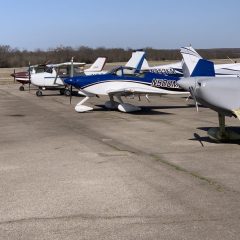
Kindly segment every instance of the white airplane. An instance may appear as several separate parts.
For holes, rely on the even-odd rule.
[[[213,62],[206,60],[201,58],[197,60],[196,56],[191,59],[191,57],[185,55],[184,58],[183,72],[186,73],[185,77],[178,81],[178,84],[184,89],[190,92],[193,98],[196,105],[197,111],[199,103],[217,112],[219,121],[219,128],[209,128],[208,133],[209,137],[215,140],[220,141],[240,141],[240,135],[229,128],[225,128],[225,118],[226,116],[230,117],[234,116],[240,120],[240,81],[239,77],[234,76],[215,76],[215,71]],[[194,74],[196,77],[189,77],[189,74]]]
[[[43,72],[45,68],[46,70],[47,64],[39,64],[37,65],[30,65],[26,71],[16,72],[12,73],[11,76],[14,77],[14,81],[15,80],[21,84],[21,86],[19,88],[20,91],[24,91],[25,90],[24,86],[27,85],[30,87],[31,82],[30,77],[31,74],[33,74],[41,72]],[[30,71],[30,75],[29,73]]]
[[[229,64],[214,64],[214,68],[216,77],[238,77],[240,74],[240,64],[238,63],[233,63]],[[187,71],[187,69],[189,69],[190,73],[192,69],[194,69],[199,60],[204,58],[202,58],[191,46],[189,47],[182,47],[180,51],[186,64],[187,61],[189,67],[184,69]],[[186,72],[184,74],[184,76],[190,76],[190,74]]]
[[[44,67],[41,72],[35,72],[31,73],[30,77],[31,83],[39,88],[36,92],[37,97],[38,96],[42,96],[42,90],[60,90],[60,94],[64,94],[68,96],[70,95],[70,91],[68,87],[64,82],[64,79],[68,78],[77,74],[77,75],[81,74],[83,75],[102,74],[106,73],[103,69],[104,66],[106,62],[106,58],[104,57],[99,57],[90,67],[90,68],[84,70],[80,69],[85,65],[85,63],[73,62],[73,58],[71,62],[67,62],[58,64],[49,64]]]

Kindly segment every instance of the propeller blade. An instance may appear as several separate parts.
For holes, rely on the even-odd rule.
[[[193,87],[189,87],[189,91],[194,101],[196,107],[197,113],[199,111],[198,104],[197,99],[196,101],[196,96],[195,96]]]
[[[16,70],[14,68],[14,74],[13,72],[14,80],[14,84],[16,81]]]
[[[72,101],[72,84],[70,87],[70,105]]]
[[[31,72],[30,61],[29,64],[29,69],[28,70],[29,74],[29,78],[28,89],[30,93],[30,91],[31,77]]]

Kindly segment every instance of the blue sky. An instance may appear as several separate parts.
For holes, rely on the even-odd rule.
[[[240,0],[164,0],[60,0],[0,0],[1,7],[0,16],[0,45],[7,45],[21,49],[34,50],[38,48],[45,49],[57,47],[62,45],[65,46],[77,47],[82,45],[92,47],[103,47],[142,48],[146,47],[161,48],[177,48],[191,44],[196,48],[240,47],[240,32],[239,28],[240,4]]]

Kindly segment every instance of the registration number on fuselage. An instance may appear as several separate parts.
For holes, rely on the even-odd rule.
[[[178,89],[179,87],[179,85],[178,85],[176,80],[171,80],[157,79],[153,79],[152,81],[152,85],[153,87],[162,88],[171,88]]]
[[[173,69],[171,68],[169,69],[151,69],[150,72],[161,74],[174,75],[178,73]]]

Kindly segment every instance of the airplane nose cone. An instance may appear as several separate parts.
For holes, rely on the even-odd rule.
[[[191,87],[194,88],[195,86],[195,82],[197,81],[193,78],[183,78],[178,81],[178,85],[182,88],[187,91],[189,91],[190,86]]]

